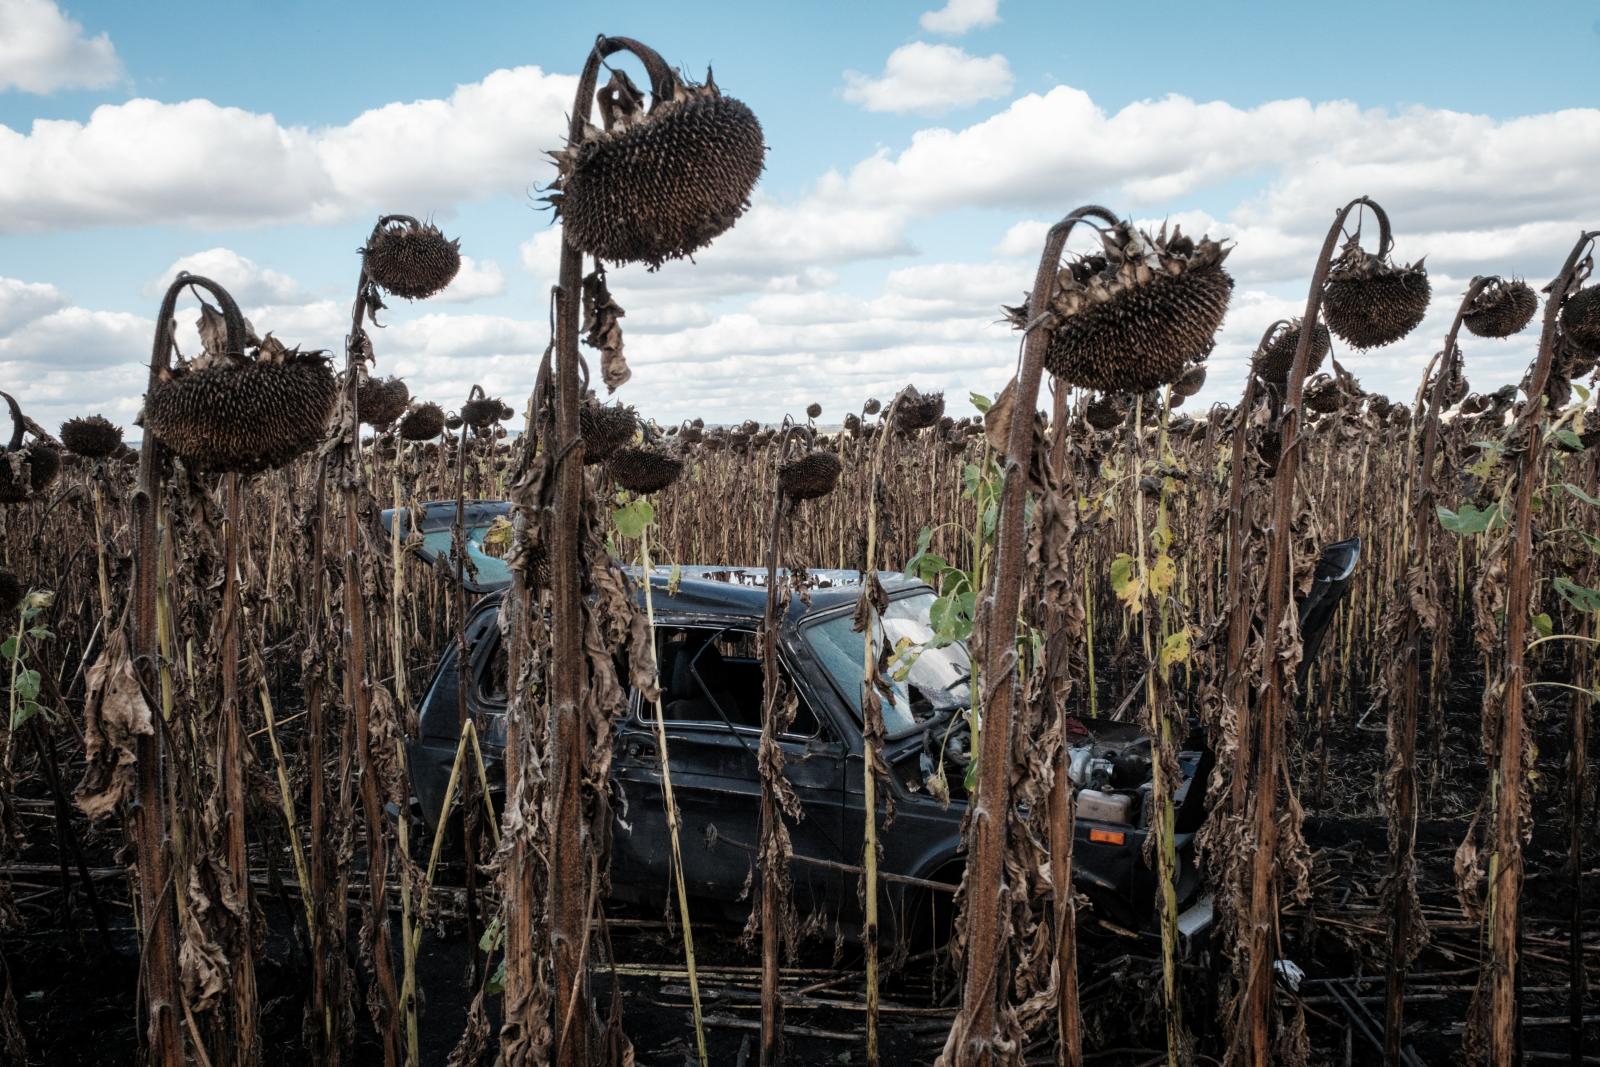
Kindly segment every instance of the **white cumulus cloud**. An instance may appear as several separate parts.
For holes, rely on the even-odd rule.
[[[98,88],[114,84],[122,75],[122,67],[110,38],[104,33],[86,38],[82,25],[68,17],[53,0],[0,0],[0,90],[13,89],[42,95],[66,88]]]
[[[225,247],[217,247],[181,257],[145,286],[145,295],[157,300],[181,271],[207,278],[218,283],[241,305],[290,303],[303,299],[304,294],[298,283],[288,275],[261,266],[251,259]]]
[[[94,310],[77,307],[63,307],[25,323],[0,340],[0,366],[7,364],[39,365],[85,369],[106,367],[128,362],[147,363],[152,334],[148,320],[134,314]],[[20,372],[15,377],[0,371],[0,380],[23,381],[31,390],[32,373]]]
[[[0,337],[49,312],[66,305],[66,298],[56,286],[44,283],[32,283],[0,276]]]
[[[882,76],[874,77],[855,71],[845,72],[844,98],[871,111],[933,113],[1006,95],[1014,81],[1006,56],[997,53],[986,57],[974,56],[953,45],[911,42],[890,53]]]
[[[435,302],[450,303],[465,303],[500,295],[506,290],[506,279],[500,266],[495,261],[479,261],[469,256],[462,256],[459,271],[445,290],[431,299]]]
[[[923,13],[918,21],[926,32],[954,35],[962,34],[972,29],[992,25],[999,21],[998,10],[999,0],[947,0],[942,8]]]
[[[575,82],[570,76],[547,74],[535,66],[496,71],[479,82],[457,87],[449,98],[390,104],[362,113],[345,125],[322,128],[283,126],[272,116],[196,99],[172,104],[143,98],[96,108],[87,121],[36,120],[26,134],[0,124],[0,232],[62,229],[111,224],[182,224],[201,228],[342,220],[362,212],[397,209],[425,213],[496,195],[521,195],[554,176],[544,152],[560,141]]]

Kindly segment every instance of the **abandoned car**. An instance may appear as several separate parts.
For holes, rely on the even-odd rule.
[[[743,911],[758,837],[758,761],[763,683],[758,633],[765,605],[764,570],[682,566],[672,583],[664,567],[651,574],[657,660],[686,884],[704,906]],[[861,694],[863,638],[851,625],[859,590],[855,571],[814,571],[808,602],[792,597],[777,636],[782,673],[798,695],[798,715],[782,739],[788,776],[805,812],[791,828],[796,905],[849,923],[858,910],[856,870],[863,852]],[[880,836],[886,908],[892,920],[941,930],[962,871],[963,773],[970,762],[970,670],[966,647],[959,643],[925,647],[904,672],[884,710],[895,821]],[[1072,720],[1070,775],[1078,791],[1073,878],[1098,917],[1124,928],[1146,928],[1152,920],[1155,878],[1141,856],[1152,807],[1150,739],[1136,724],[1103,719]],[[615,898],[658,903],[669,893],[671,856],[652,706],[633,693],[628,716],[615,730],[611,888]],[[469,590],[483,594],[466,617],[467,705],[481,735],[493,791],[502,791],[507,672],[499,625],[500,592],[511,580],[504,562],[484,550],[483,535],[508,504],[473,501],[465,511]],[[420,812],[432,831],[438,824],[459,739],[457,645],[450,641],[419,708],[419,733],[409,748],[411,774]],[[1174,791],[1182,932],[1194,935],[1210,924],[1210,902],[1195,868],[1193,838],[1205,815],[1205,782],[1212,758],[1197,731],[1181,747],[1182,781]],[[928,617],[936,592],[918,580],[882,573],[889,599],[878,640],[922,645],[933,636]],[[1312,593],[1300,606],[1310,660],[1354,567],[1360,544],[1351,540],[1325,551]],[[449,573],[453,502],[412,508],[410,535],[415,553]],[[628,571],[641,603],[640,572]]]

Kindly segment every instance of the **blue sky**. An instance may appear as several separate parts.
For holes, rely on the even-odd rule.
[[[1043,224],[1080,202],[1101,201],[1141,219],[1173,218],[1235,238],[1239,287],[1203,400],[1232,399],[1260,329],[1299,304],[1321,229],[1341,202],[1366,192],[1391,206],[1402,258],[1430,257],[1436,308],[1417,335],[1387,353],[1335,353],[1369,386],[1408,398],[1466,279],[1476,272],[1511,272],[1543,285],[1578,228],[1600,222],[1599,4],[1128,4],[1095,9],[1026,0],[883,3],[578,5],[264,2],[185,5],[0,0],[0,388],[16,386],[42,423],[97,409],[124,420],[136,412],[156,284],[179,265],[205,265],[236,285],[257,326],[311,347],[338,348],[361,240],[378,211],[432,214],[475,262],[450,302],[398,307],[377,348],[381,366],[452,407],[474,381],[519,398],[531,384],[556,246],[536,193],[571,101],[570,82],[597,31],[635,35],[695,76],[712,63],[719,83],[760,115],[771,151],[753,212],[694,266],[614,273],[636,377],[620,394],[655,417],[777,418],[816,397],[836,411],[910,380],[960,396],[1001,386],[1016,348],[996,308],[1026,284]],[[1467,350],[1472,384],[1487,390],[1515,377],[1532,351],[1528,337]]]

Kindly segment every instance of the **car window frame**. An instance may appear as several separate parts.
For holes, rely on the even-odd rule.
[[[806,634],[807,630],[850,614],[856,609],[852,603],[807,616],[798,627],[797,637],[810,651],[810,639]],[[846,715],[857,729],[864,729],[862,717],[854,701],[844,693],[833,673],[819,664],[819,671],[826,679],[828,686],[841,702]],[[887,596],[890,602],[928,594],[935,591],[925,584],[912,584]],[[903,740],[924,732],[927,728],[926,723],[917,723],[900,731],[885,733],[885,740],[891,742]],[[970,662],[971,650],[969,645],[966,650]]]
[[[708,631],[719,635],[731,631],[747,633],[759,641],[759,628],[753,625],[740,622],[721,624],[692,620],[673,620],[657,619],[653,639],[662,630]],[[720,718],[703,720],[673,719],[665,716],[663,707],[663,721],[669,729],[676,727],[706,731],[714,730],[759,738],[762,732],[761,728],[738,725]],[[778,735],[777,741],[803,745],[816,741],[824,744],[841,740],[824,734],[835,732],[817,707],[809,707],[818,729],[810,735],[785,732]],[[641,726],[653,729],[655,725],[654,707],[643,700],[638,690],[630,687],[629,697],[634,709],[635,720]],[[794,681],[798,671],[785,654],[780,642],[779,652],[780,668],[788,670],[791,686],[795,686],[797,699],[806,699]],[[658,662],[656,682],[660,683]]]

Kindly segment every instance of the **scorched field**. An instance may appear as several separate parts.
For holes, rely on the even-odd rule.
[[[1399,213],[1352,188],[1333,212],[1299,315],[1260,328],[1242,395],[1197,403],[1232,290],[1229,242],[1087,204],[1046,232],[1035,277],[1016,278],[1014,371],[957,398],[913,382],[840,411],[795,394],[782,422],[656,421],[648,394],[629,395],[625,319],[605,268],[685,260],[740,224],[766,164],[767,140],[754,111],[708,77],[694,82],[637,39],[600,36],[586,62],[547,195],[562,237],[547,348],[516,395],[423,396],[384,370],[386,304],[430,300],[452,281],[474,236],[399,213],[351,231],[353,292],[345,337],[278,337],[211,278],[179,273],[160,295],[140,422],[35,422],[28,381],[4,383],[12,430],[0,458],[0,831],[0,1047],[14,1064],[1065,1064],[1595,1063],[1600,1035],[1600,821],[1592,741],[1600,634],[1600,287],[1592,277],[1597,231],[1574,232],[1565,258],[1436,289]],[[1368,391],[1340,358],[1396,344],[1442,305],[1451,324],[1405,396]],[[1469,382],[1465,357],[1520,334],[1536,354],[1518,382]],[[179,300],[199,301],[198,344],[175,321]]]

